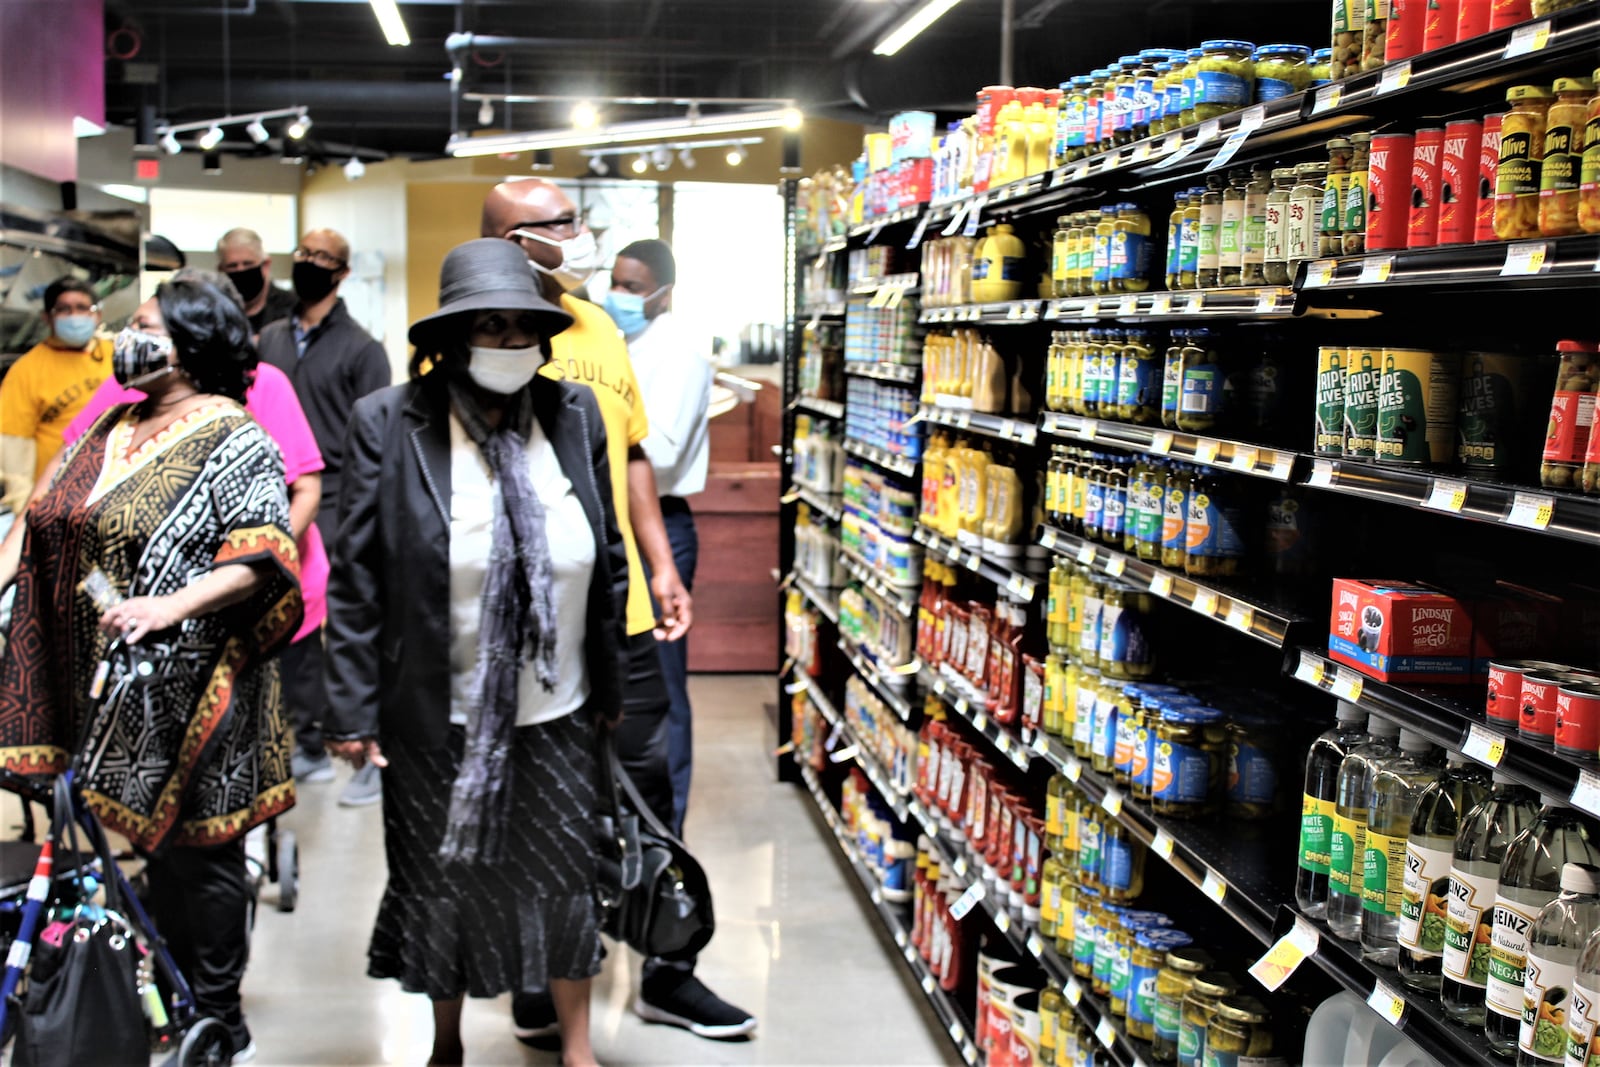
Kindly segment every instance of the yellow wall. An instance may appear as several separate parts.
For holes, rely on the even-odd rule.
[[[406,187],[406,222],[408,241],[407,293],[410,318],[414,321],[436,310],[440,266],[448,250],[479,235],[482,201],[492,185],[505,177],[503,171],[493,177],[471,181],[418,182]]]

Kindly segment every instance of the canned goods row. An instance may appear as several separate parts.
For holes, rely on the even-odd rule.
[[[912,421],[920,404],[917,390],[910,386],[862,378],[849,378],[846,391],[846,436],[891,453],[917,459],[922,455],[924,428],[921,423]]]
[[[1516,729],[1522,737],[1567,756],[1593,762],[1600,756],[1600,673],[1542,660],[1499,660],[1490,662],[1486,710],[1489,722]]]

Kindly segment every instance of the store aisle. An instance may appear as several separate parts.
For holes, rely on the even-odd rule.
[[[597,1052],[606,1064],[935,1064],[951,1059],[926,1008],[870,922],[851,875],[838,865],[802,791],[773,781],[766,705],[777,689],[767,676],[706,676],[690,682],[697,720],[696,773],[687,837],[715,883],[719,930],[698,971],[719,992],[758,1015],[762,1025],[752,1042],[708,1043],[676,1029],[644,1024],[627,1009],[638,960],[615,952],[596,985],[594,1035]],[[349,810],[335,804],[341,781],[302,789],[300,805],[284,822],[300,835],[303,874],[301,906],[293,915],[275,912],[276,888],[265,889],[245,989],[245,1005],[264,1065],[423,1064],[431,1037],[431,1013],[427,1001],[365,976],[365,948],[384,877],[379,809]],[[468,1002],[464,1027],[469,1064],[554,1064],[557,1056],[525,1049],[510,1034],[508,999]]]

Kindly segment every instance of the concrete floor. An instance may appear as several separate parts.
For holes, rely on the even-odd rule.
[[[761,1025],[753,1039],[742,1043],[709,1043],[674,1028],[646,1025],[628,1010],[639,961],[625,950],[614,950],[595,987],[593,1035],[598,1056],[607,1064],[938,1064],[954,1059],[927,1007],[884,942],[852,876],[839,866],[803,790],[773,781],[772,736],[763,707],[775,698],[776,685],[768,676],[700,676],[690,682],[696,717],[696,771],[686,837],[709,874],[716,896],[718,934],[701,959],[698,974],[719,993],[757,1015]],[[365,976],[366,945],[385,877],[379,808],[341,809],[334,803],[347,771],[338,781],[303,788],[299,805],[283,822],[299,835],[303,872],[300,907],[291,915],[275,911],[276,888],[265,888],[245,987],[245,1007],[264,1065],[424,1064],[433,1032],[428,1001]],[[557,1056],[524,1048],[510,1034],[508,997],[467,1003],[464,1028],[468,1064],[555,1064]]]

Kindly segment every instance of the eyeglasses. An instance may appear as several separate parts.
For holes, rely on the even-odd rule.
[[[346,264],[346,260],[336,257],[329,253],[300,246],[293,250],[292,257],[296,262],[304,262],[308,261],[330,270],[343,268]]]
[[[512,227],[509,233],[513,235],[519,230],[536,230],[565,231],[568,236],[575,236],[581,230],[588,227],[588,212],[566,214],[552,219],[537,221],[524,221]]]
[[[99,304],[92,304],[85,306],[74,306],[58,304],[49,310],[51,315],[75,315],[94,314],[100,312]]]

